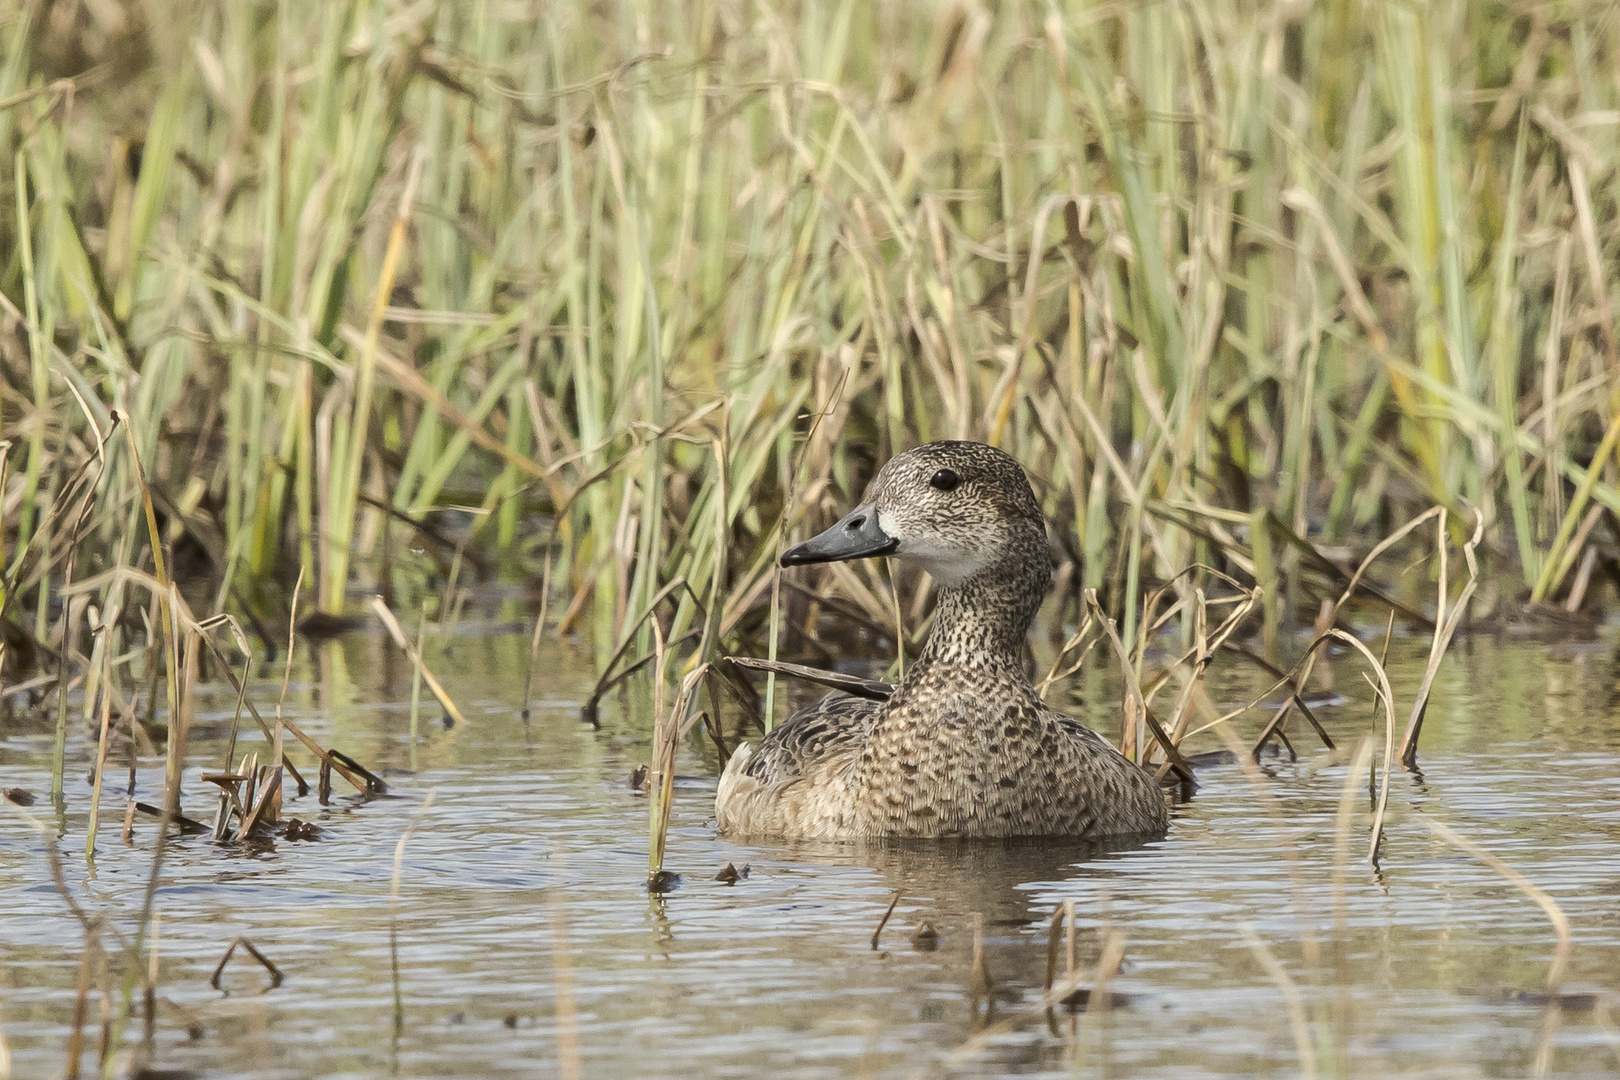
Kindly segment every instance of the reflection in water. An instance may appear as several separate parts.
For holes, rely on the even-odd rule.
[[[1481,1075],[1606,1076],[1620,1065],[1611,991],[1620,967],[1620,795],[1619,659],[1609,643],[1555,647],[1477,637],[1460,643],[1441,670],[1425,728],[1421,776],[1395,775],[1382,879],[1356,857],[1336,869],[1334,820],[1347,769],[1341,761],[1268,759],[1261,775],[1276,812],[1265,812],[1242,768],[1213,764],[1163,840],[1102,848],[1055,842],[739,843],[715,837],[710,779],[678,786],[668,864],[684,881],[662,898],[645,893],[647,804],[624,780],[649,754],[645,682],[603,700],[600,731],[577,720],[595,678],[587,657],[548,642],[527,721],[517,714],[528,636],[466,634],[428,652],[469,719],[447,730],[426,705],[418,745],[407,741],[411,673],[378,636],[355,634],[298,654],[286,715],[390,780],[387,798],[289,798],[285,811],[319,827],[318,840],[223,847],[193,836],[171,842],[160,879],[157,1014],[123,1033],[130,1046],[148,1037],[159,1066],[234,1075],[561,1075],[576,1060],[580,1076],[1295,1076],[1301,1071],[1290,1002],[1297,1001],[1320,1075]],[[0,1027],[17,1076],[61,1074],[85,935],[53,884],[41,837],[9,803],[0,811]],[[93,873],[83,860],[89,746],[76,737],[60,816],[42,800],[29,809],[54,839],[74,902],[106,920],[106,947],[132,932],[151,865],[152,823],[137,820],[133,847],[120,843],[122,764]],[[1090,973],[1111,933],[1124,944],[1113,1009],[1047,1024],[1041,1010],[1050,915],[1073,901],[1079,971]],[[1576,943],[1562,987],[1545,987],[1554,938],[1542,911],[1490,870],[1435,840],[1423,819],[1431,816],[1492,851],[1550,893],[1572,920]],[[20,711],[0,720],[0,786],[46,792],[54,719]],[[220,765],[236,698],[212,687],[201,697],[186,780],[188,814],[211,820],[202,773]],[[437,793],[405,852],[397,927],[404,1026],[395,1036],[388,911],[395,845],[429,791]],[[245,934],[287,977],[262,997],[250,968],[226,970],[223,995],[207,982],[226,946]],[[1337,686],[1352,699],[1317,712],[1344,746],[1373,731],[1368,695],[1346,671]],[[1092,671],[1074,708],[1109,734],[1119,687]],[[1408,702],[1423,669],[1427,642],[1396,642],[1390,659],[1397,697]],[[1242,671],[1213,671],[1212,699],[1243,700],[1259,690]],[[678,764],[682,774],[712,778],[715,759],[695,741]],[[162,759],[142,757],[135,795],[154,802]],[[251,691],[263,706],[279,693],[281,668],[258,671]],[[994,992],[975,1002],[974,923]],[[877,949],[870,940],[897,890],[900,895]],[[1289,980],[1288,992],[1260,960],[1257,941]],[[750,873],[729,884],[714,877],[729,863]],[[100,995],[91,989],[88,1018],[99,1025]],[[1358,801],[1354,826],[1364,836],[1368,807]],[[925,922],[938,938],[912,942]]]

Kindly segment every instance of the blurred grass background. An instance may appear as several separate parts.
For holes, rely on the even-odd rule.
[[[805,611],[892,627],[897,603],[881,565],[833,565],[813,595],[773,573],[775,553],[848,507],[887,456],[926,439],[996,442],[1026,463],[1046,504],[1059,557],[1059,616],[1095,586],[1132,643],[1144,590],[1202,562],[1263,586],[1267,632],[1312,618],[1360,553],[1420,510],[1445,505],[1461,540],[1476,509],[1486,522],[1484,607],[1519,611],[1526,600],[1592,610],[1615,571],[1620,375],[1614,294],[1620,283],[1620,7],[1612,3],[1188,2],[951,4],[314,0],[15,0],[0,13],[0,407],[6,647],[13,655],[66,648],[122,605],[119,567],[150,568],[156,534],[175,574],[208,583],[206,608],[278,623],[299,572],[328,615],[363,607],[352,597],[414,584],[445,596],[480,574],[549,585],[554,623],[587,632],[605,658],[667,597],[662,635],[706,659],[724,646],[805,649]],[[157,530],[144,521],[134,453],[150,479]],[[905,589],[913,623],[926,612],[926,590]]]

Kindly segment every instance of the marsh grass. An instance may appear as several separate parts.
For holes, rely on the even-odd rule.
[[[458,621],[474,575],[540,582],[525,708],[543,635],[579,633],[604,670],[589,705],[649,663],[655,677],[648,872],[661,880],[677,746],[697,724],[721,733],[722,687],[767,729],[779,718],[781,658],[858,649],[903,658],[927,632],[930,584],[864,564],[781,577],[777,554],[852,504],[882,460],[923,440],[966,437],[1000,444],[1028,467],[1051,524],[1059,586],[1041,624],[1062,647],[1043,688],[1104,650],[1126,674],[1124,750],[1188,781],[1187,739],[1214,731],[1247,763],[1300,716],[1332,747],[1306,702],[1330,646],[1359,651],[1379,702],[1384,752],[1359,742],[1351,775],[1413,765],[1434,670],[1466,620],[1561,633],[1620,596],[1620,355],[1613,298],[1620,278],[1620,21],[1612,4],[1516,5],[1339,0],[1318,4],[857,4],[405,4],[384,0],[54,5],[26,0],[0,11],[0,669],[12,704],[43,691],[55,730],[53,796],[61,800],[74,692],[95,735],[95,812],[113,738],[165,721],[167,766],[153,878],[179,805],[192,688],[223,671],[264,738],[257,770],[224,761],[219,820],[251,832],[286,773],[305,791],[284,736],[359,792],[382,782],[279,715],[268,723],[244,689],[250,632],[272,654],[305,582],[329,628],[359,611],[377,617],[448,714],[460,716],[426,657]],[[1385,614],[1433,634],[1429,665],[1397,751],[1393,698],[1379,660],[1345,628]],[[1259,666],[1288,697],[1251,745],[1207,699],[1203,676],[1216,657]],[[767,657],[762,710],[723,656]],[[427,597],[414,645],[390,611],[396,593]],[[1310,645],[1290,664],[1290,629],[1316,620]],[[139,969],[125,964],[121,1028]],[[1366,573],[1393,549],[1405,571]],[[1383,794],[1367,829],[1377,859]]]
[[[1262,586],[1266,641],[1323,597],[1337,559],[1425,504],[1478,509],[1490,598],[1561,596],[1589,550],[1611,567],[1615,481],[1614,183],[1617,33],[1611,9],[1372,4],[984,8],[810,3],[780,10],[707,2],[690,12],[371,3],[201,8],[165,1],[56,18],[38,1],[10,9],[0,81],[0,230],[12,255],[0,269],[8,597],[14,628],[73,664],[82,615],[45,616],[78,573],[202,552],[215,610],[274,616],[292,566],[308,574],[322,611],[342,615],[348,594],[438,577],[433,560],[408,556],[453,506],[471,511],[463,544],[523,573],[554,557],[553,583],[605,658],[633,633],[644,654],[651,597],[682,579],[665,640],[701,627],[692,664],[746,638],[774,660],[778,634],[811,612],[776,581],[774,553],[855,497],[881,459],[924,438],[987,438],[1018,454],[1041,483],[1074,603],[1091,587],[1136,647],[1145,591],[1204,561]],[[864,569],[836,568],[824,588],[883,626],[912,601]],[[95,499],[77,516],[59,508],[93,451]],[[164,509],[134,533],[143,470]],[[127,445],[100,445],[119,411],[128,412]],[[445,587],[436,619],[453,623],[458,591]]]

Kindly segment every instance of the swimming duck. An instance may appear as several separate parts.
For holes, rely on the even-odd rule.
[[[796,713],[756,745],[743,745],[728,762],[719,783],[715,809],[722,834],[802,838],[1060,836],[1093,838],[1163,832],[1167,827],[1166,801],[1153,777],[1080,722],[1045,705],[1023,668],[1024,639],[1052,581],[1045,521],[1025,473],[1015,459],[986,444],[951,441],[925,444],[890,459],[874,478],[867,500],[830,528],[781,554],[783,567],[885,556],[927,569],[939,588],[932,630],[922,653],[886,701],[834,693]]]

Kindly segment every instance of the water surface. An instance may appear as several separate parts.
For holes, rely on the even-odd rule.
[[[1208,768],[1165,839],[1118,851],[1053,843],[909,845],[743,844],[717,839],[712,822],[714,751],[695,741],[683,750],[668,860],[682,886],[662,899],[646,895],[647,804],[625,780],[650,755],[645,685],[605,700],[598,731],[577,718],[596,676],[591,657],[568,643],[545,643],[531,718],[518,715],[527,642],[522,632],[461,634],[430,657],[469,721],[446,730],[430,707],[413,756],[407,735],[410,671],[380,636],[361,633],[299,654],[285,715],[387,777],[387,797],[289,798],[283,812],[320,825],[320,840],[226,847],[192,836],[171,843],[156,891],[159,1005],[150,1048],[156,1065],[216,1076],[557,1076],[636,1077],[1056,1076],[1207,1077],[1326,1075],[1456,1077],[1601,1077],[1620,1073],[1620,1005],[1592,996],[1620,979],[1620,722],[1615,645],[1459,641],[1445,663],[1428,717],[1420,776],[1396,773],[1381,871],[1364,862],[1368,795],[1355,791],[1347,861],[1335,860],[1335,817],[1349,770],[1299,728],[1290,732],[1301,759]],[[85,933],[53,883],[42,837],[18,808],[0,803],[0,1025],[18,1078],[62,1074]],[[95,864],[84,859],[91,739],[74,731],[63,814],[48,804],[52,717],[19,712],[0,723],[0,785],[40,796],[31,813],[60,852],[68,890],[84,910],[133,935],[152,862],[154,824],[138,821],[133,848],[120,842],[125,769],[112,768]],[[1066,900],[1077,910],[1076,961],[1087,987],[1105,936],[1124,935],[1111,1009],[1042,1011],[1049,916]],[[1574,926],[1561,1006],[1542,996],[1555,940],[1547,916],[1501,876],[1433,837],[1426,821],[1441,820],[1502,858],[1555,898]],[[235,695],[205,687],[187,775],[187,813],[212,820],[211,799],[197,776],[220,767]],[[1382,730],[1361,678],[1347,658],[1334,665],[1342,701],[1317,713],[1340,743]],[[1051,696],[1116,738],[1118,683],[1094,674]],[[395,848],[432,793],[404,853],[397,932],[405,1024],[395,1033],[388,918]],[[1397,702],[1406,708],[1421,677],[1428,642],[1397,639],[1390,653]],[[245,934],[286,974],[279,988],[239,953],[216,991],[208,981],[225,948]],[[1257,692],[1253,674],[1229,664],[1214,669],[1210,696],[1223,706]],[[263,669],[250,688],[262,708],[275,702],[281,670]],[[157,802],[162,762],[141,761],[139,794]],[[974,925],[981,927],[989,993],[974,992]],[[91,993],[86,1071],[100,1036],[101,997]],[[870,939],[896,889],[902,895],[875,951]],[[733,885],[714,879],[728,863],[749,873]],[[938,933],[930,949],[911,940],[925,921]],[[1255,941],[1277,959],[1287,984],[1261,962]],[[126,1031],[128,1053],[144,1036],[139,1016]]]

